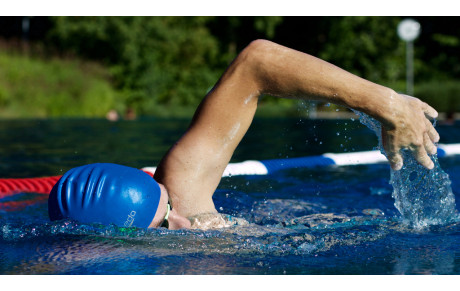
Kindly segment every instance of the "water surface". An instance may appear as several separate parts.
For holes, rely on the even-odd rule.
[[[188,230],[170,231],[166,229],[142,230],[110,226],[86,225],[73,221],[48,222],[46,199],[37,194],[19,194],[0,201],[0,203],[36,199],[36,203],[28,207],[0,211],[0,274],[460,274],[460,224],[454,221],[445,225],[431,226],[422,230],[413,228],[403,223],[394,202],[390,183],[390,168],[386,163],[377,165],[286,170],[269,176],[245,176],[224,178],[214,196],[216,206],[222,212],[248,220],[250,225],[210,231]],[[34,177],[60,174],[73,167],[92,162],[112,162],[140,168],[157,164],[166,150],[180,137],[188,124],[188,120],[176,119],[145,119],[140,121],[111,123],[104,120],[52,120],[0,121],[1,157],[0,176],[4,178]],[[374,133],[355,120],[256,119],[236,152],[232,162],[254,159],[267,159],[305,156],[333,152],[371,150],[378,144]],[[452,190],[458,202],[460,181],[460,156],[440,159],[439,163],[452,181]],[[443,143],[460,143],[460,125],[437,127]]]

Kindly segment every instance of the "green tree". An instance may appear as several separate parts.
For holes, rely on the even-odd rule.
[[[150,113],[156,104],[180,104],[185,105],[196,104],[218,77],[219,54],[217,40],[210,33],[205,24],[211,19],[207,17],[54,17],[53,22],[53,28],[48,35],[48,42],[63,51],[71,52],[77,55],[100,61],[109,66],[116,87],[121,91],[127,105],[135,108],[141,113]]]
[[[52,28],[48,35],[48,43],[61,51],[101,62],[109,67],[115,86],[121,93],[127,106],[136,108],[139,113],[154,113],[156,105],[196,105],[216,81],[229,62],[236,56],[237,52],[257,37],[273,37],[278,24],[282,21],[282,17],[53,17]]]
[[[274,39],[275,37],[277,28],[283,23],[284,18],[280,16],[248,16],[244,17],[234,16],[229,16],[227,17],[214,17],[207,24],[211,32],[219,41],[221,51],[226,61],[229,61],[235,57],[237,53],[250,43],[252,41],[259,38],[270,39]]]
[[[416,44],[416,52],[420,52],[419,56],[424,62],[423,70],[418,72],[418,76],[419,80],[428,81],[435,79],[441,80],[452,79],[459,79],[460,77],[460,47],[460,30],[458,30],[459,17],[421,17],[416,19],[421,23],[422,33]]]
[[[404,44],[398,37],[396,33],[396,28],[400,20],[398,17],[344,17],[331,19],[332,23],[324,47],[318,56],[362,77],[378,83],[382,83],[396,88],[402,90],[405,71],[405,63]]]

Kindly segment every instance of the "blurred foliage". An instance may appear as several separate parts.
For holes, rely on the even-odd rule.
[[[87,75],[105,84],[110,81],[101,91],[110,93],[92,93],[96,102],[107,99],[112,109],[122,110],[132,107],[138,114],[169,115],[179,112],[189,115],[207,92],[211,89],[230,62],[251,41],[258,38],[265,38],[324,59],[359,76],[392,88],[400,92],[405,91],[405,43],[398,38],[395,30],[402,17],[239,17],[31,17],[31,28],[38,27],[41,31],[31,31],[27,37],[48,51],[43,61],[50,64],[51,77],[40,87],[59,88],[49,83],[54,78],[66,92],[62,93],[54,92],[47,95],[57,99],[55,109],[43,109],[39,115],[68,115],[71,109],[59,107],[60,102],[65,105],[74,100],[60,100],[76,94],[73,82],[89,82],[77,78],[66,85],[54,75],[60,74],[66,79],[67,72],[51,69],[57,65],[58,60],[49,61],[49,55],[62,56],[75,62],[63,60],[63,66],[69,66],[69,71],[80,70],[83,76],[87,73],[76,65],[82,59],[100,63],[105,69],[105,75]],[[460,77],[460,32],[457,28],[459,17],[415,17],[421,23],[422,33],[415,43],[415,91],[437,108],[445,108],[446,100],[456,99],[457,93],[448,93]],[[260,104],[279,105],[280,110],[295,112],[298,107],[297,101],[263,97]],[[19,97],[11,97],[11,88],[4,85],[4,81],[0,80],[0,110],[12,105],[12,99],[23,100]],[[108,106],[103,105],[98,113],[86,113],[80,115],[103,115]],[[7,26],[9,20],[1,17],[0,24]],[[11,37],[12,33],[3,33],[0,27],[0,35]],[[88,110],[75,105],[72,110]],[[21,23],[19,17],[9,22]],[[31,115],[36,115],[39,109],[31,110]],[[432,98],[426,95],[436,93]]]
[[[81,63],[77,61],[50,59],[46,61],[0,51],[0,112],[2,117],[45,117],[68,116],[84,116],[88,117],[103,116],[112,108],[120,108],[124,105],[116,103],[116,93],[104,75],[106,74],[104,69],[97,64]]]
[[[405,61],[404,47],[404,43],[400,41],[395,31],[400,19],[397,17],[345,17],[337,19],[328,36],[328,40],[319,54],[319,57],[332,63],[348,71],[358,75],[364,78],[380,84],[395,84],[399,79],[404,79],[405,69],[404,65]]]
[[[453,113],[454,112],[460,112],[460,82],[453,80],[445,80],[441,81],[432,81],[420,84],[415,89],[416,96],[422,100],[428,103],[438,111],[441,112]]]
[[[283,23],[283,17],[276,16],[268,17],[259,16],[249,17],[244,17],[230,16],[228,17],[215,17],[211,18],[207,25],[213,35],[218,39],[220,50],[227,63],[231,61],[236,55],[240,51],[248,44],[252,41],[260,38],[271,39],[275,38],[277,28]]]
[[[209,19],[204,17],[55,17],[53,27],[48,36],[48,42],[64,51],[70,51],[79,56],[99,61],[108,66],[113,77],[115,87],[121,91],[127,106],[133,106],[141,113],[148,113],[155,104],[184,105],[195,104],[198,100],[218,78],[219,72],[216,67],[219,63],[219,53],[217,47],[217,40],[211,36],[205,25]]]
[[[79,56],[101,61],[110,68],[116,88],[121,91],[127,106],[133,107],[141,114],[154,112],[157,105],[192,105],[196,106],[202,98],[212,87],[228,64],[236,55],[237,51],[228,51],[222,54],[219,40],[210,33],[208,26],[212,27],[217,18],[209,17],[55,17],[47,39],[48,43],[64,51],[70,51]],[[273,35],[279,18],[254,17],[249,24],[263,36]],[[241,28],[240,17],[229,18],[228,26],[232,31],[238,28],[247,29],[246,25]]]

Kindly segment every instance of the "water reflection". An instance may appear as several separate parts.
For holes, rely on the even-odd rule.
[[[69,221],[52,223],[48,221],[46,201],[36,194],[20,195],[1,202],[16,208],[0,209],[0,274],[19,274],[413,274],[418,273],[451,274],[460,272],[459,223],[454,223],[420,233],[402,224],[392,198],[388,165],[289,170],[265,177],[232,177],[223,180],[214,196],[216,205],[222,212],[249,220],[251,225],[211,231],[171,231],[159,229],[149,231],[81,224]],[[60,171],[82,163],[99,161],[114,162],[141,167],[155,164],[188,124],[188,120],[177,120],[121,122],[60,120],[56,121],[42,121],[6,122],[0,124],[0,139],[12,141],[0,147],[2,177],[28,177],[59,174]],[[306,121],[300,124],[297,120],[256,120],[236,153],[234,161],[311,155],[338,151],[345,135],[344,121]],[[346,143],[347,148],[353,147],[357,150],[370,150],[375,144],[375,135],[357,122],[346,121],[347,134],[355,131],[357,137]],[[460,157],[439,161],[452,180],[453,195],[458,195],[460,187]],[[439,133],[455,142],[460,142],[458,127],[452,126]],[[273,138],[274,132],[282,134],[284,138]],[[309,143],[298,143],[307,139]]]
[[[399,250],[395,256],[395,262],[393,270],[393,274],[455,274],[455,258],[459,255],[458,251],[454,251],[457,247],[458,242],[450,242],[448,238],[446,239],[439,237],[438,239],[430,240],[429,245],[424,244],[412,245],[410,249],[405,246]]]

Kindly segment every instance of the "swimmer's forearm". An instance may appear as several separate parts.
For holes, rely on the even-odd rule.
[[[371,116],[388,125],[392,124],[390,105],[398,95],[391,89],[376,84],[361,78],[313,56],[297,51],[266,41],[257,41],[250,45],[258,47],[252,50],[257,52],[250,57],[258,58],[252,62],[254,67],[252,71],[260,87],[260,93],[272,95],[284,98],[297,98],[324,101],[346,106],[366,113]]]
[[[393,169],[397,170],[402,167],[403,162],[400,150],[406,148],[411,150],[416,160],[430,170],[434,165],[427,153],[436,154],[435,142],[439,141],[439,135],[427,118],[437,118],[437,111],[425,103],[415,98],[398,94],[393,90],[373,83],[356,76],[331,64],[309,55],[265,41],[255,42],[258,53],[254,54],[255,60],[250,63],[252,67],[251,75],[255,78],[255,83],[260,86],[259,92],[282,97],[302,98],[313,100],[321,100],[347,106],[365,113],[382,122],[382,132],[383,146]]]

